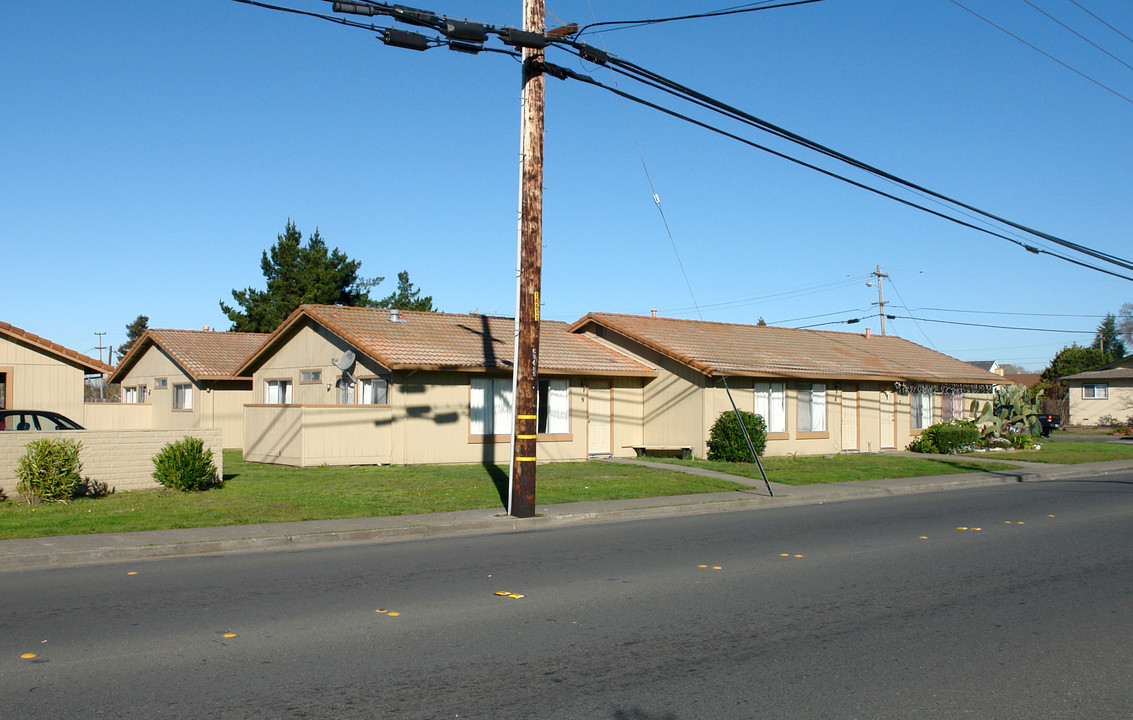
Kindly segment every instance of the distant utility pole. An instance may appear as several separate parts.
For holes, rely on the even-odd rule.
[[[513,371],[514,424],[512,430],[508,514],[521,519],[535,515],[535,494],[536,476],[539,321],[539,298],[541,283],[543,146],[545,86],[543,70],[544,49],[524,47],[522,71],[521,160],[517,286],[517,306]],[[545,0],[524,0],[523,31],[542,34],[545,28]]]
[[[99,361],[102,362],[102,350],[107,348],[103,344],[103,336],[108,333],[102,332],[94,332],[99,339],[99,344],[97,348],[99,352]],[[100,395],[101,399],[105,399],[105,381],[100,381]],[[109,353],[108,355],[108,361],[109,359]]]
[[[880,327],[881,335],[885,336],[886,333],[885,328],[885,308],[886,302],[883,298],[882,278],[890,277],[881,271],[880,265],[878,264],[875,271],[871,273],[877,278],[876,283],[872,281],[866,283],[866,285],[871,287],[876,285],[879,299],[877,303],[871,303],[871,305],[877,305],[879,309]]]

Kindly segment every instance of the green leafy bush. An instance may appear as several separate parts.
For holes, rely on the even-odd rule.
[[[928,432],[929,428],[925,428],[920,435],[914,436],[906,449],[911,452],[931,454],[938,453],[932,434]]]
[[[967,420],[953,420],[948,422],[935,424],[923,429],[919,435],[913,438],[907,449],[912,452],[948,454],[967,451],[976,447],[980,439],[980,432],[975,423]]]
[[[15,472],[18,481],[17,490],[28,503],[50,502],[64,503],[73,498],[82,481],[82,465],[80,458],[81,442],[73,440],[43,438],[27,443],[24,456],[18,459]]]
[[[214,464],[212,450],[205,449],[203,441],[199,438],[188,436],[177,442],[166,444],[160,452],[152,458],[155,468],[153,476],[156,481],[165,487],[185,492],[201,491],[221,482]]]
[[[1020,433],[1009,436],[1012,448],[1019,450],[1025,450],[1034,449],[1036,444],[1032,436],[1026,433]]]
[[[754,462],[735,412],[724,412],[717,418],[710,431],[710,437],[707,443],[709,460],[729,462]],[[742,418],[756,453],[762,455],[766,446],[766,425],[763,417],[750,412],[740,411],[739,414]]]

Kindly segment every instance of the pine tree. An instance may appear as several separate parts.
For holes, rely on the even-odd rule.
[[[148,329],[148,323],[149,317],[144,315],[139,315],[133,322],[129,323],[125,326],[127,335],[126,340],[123,344],[118,347],[116,354],[119,361],[124,357],[139,337],[141,337]]]
[[[385,308],[405,310],[434,311],[432,296],[420,297],[421,289],[412,287],[407,270],[398,273],[398,284],[396,292],[379,301],[377,305]]]

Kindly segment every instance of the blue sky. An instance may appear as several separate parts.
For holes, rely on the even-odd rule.
[[[520,66],[508,56],[386,48],[373,33],[220,0],[161,2],[90,0],[78,4],[6,3],[1,13],[9,34],[0,49],[4,110],[0,114],[0,234],[5,258],[0,319],[96,357],[99,330],[109,346],[123,343],[126,323],[145,313],[155,328],[229,327],[217,303],[235,288],[262,287],[259,259],[290,219],[362,262],[362,274],[388,278],[373,294],[391,293],[401,269],[444,311],[514,314]],[[863,317],[857,325],[827,324],[825,329],[879,332],[868,273],[881,264],[890,314],[946,321],[1084,331],[1080,334],[1019,331],[900,319],[887,321],[887,331],[966,360],[994,359],[1039,370],[1063,344],[1089,342],[1101,316],[1133,300],[1133,283],[1087,270],[913,210],[581,84],[547,80],[543,317],[571,321],[590,311],[622,312],[798,326]],[[948,0],[829,0],[804,6],[588,35],[589,43],[902,177],[1034,228],[1129,259],[1133,221],[1133,68],[1133,42],[1090,17],[1070,0],[1031,1],[1121,59],[1110,58],[1020,0],[961,0],[968,7],[1074,68],[1070,70]],[[725,7],[706,3],[549,0],[547,10],[564,23],[645,18]],[[417,5],[448,16],[518,26],[521,2],[438,0]],[[688,108],[556,50],[547,59],[681,110]],[[1117,0],[1077,0],[1126,35],[1133,36],[1133,5]],[[283,5],[329,13],[330,5],[316,0],[280,0]],[[785,149],[779,142],[744,129],[745,136]],[[657,192],[673,241],[652,199]]]

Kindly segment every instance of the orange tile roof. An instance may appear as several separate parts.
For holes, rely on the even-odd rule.
[[[113,371],[113,367],[106,363],[65,347],[5,322],[0,321],[0,334],[6,335],[34,346],[58,357],[79,364],[92,373],[109,373]]]
[[[859,379],[968,384],[1003,384],[1004,378],[898,337],[804,329],[798,329],[592,312],[573,324],[569,330],[576,332],[602,327],[628,338],[710,376],[735,376],[834,379]]]
[[[194,381],[231,379],[235,377],[237,368],[263,343],[269,334],[216,331],[163,329],[148,329],[131,347],[111,376],[110,382],[120,382],[149,346],[157,345]]]
[[[480,315],[409,311],[400,311],[400,322],[391,322],[391,312],[385,309],[319,305],[305,305],[297,309],[237,371],[247,375],[268,353],[288,340],[291,331],[306,318],[322,326],[347,342],[356,350],[389,369],[484,371],[495,370],[510,371],[513,359],[514,319]],[[566,331],[566,322],[541,321],[539,367],[540,373],[600,376],[651,376],[656,373],[651,368],[586,338]]]

